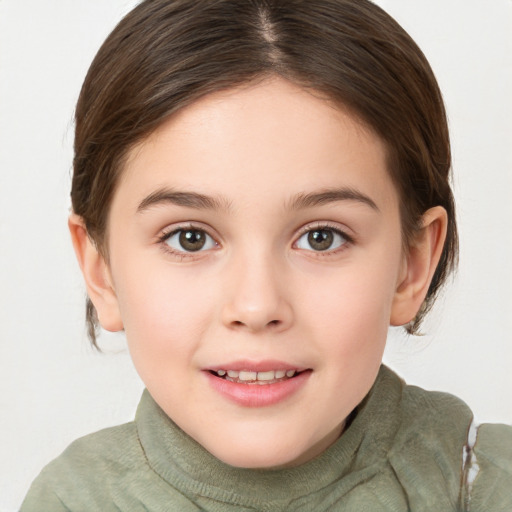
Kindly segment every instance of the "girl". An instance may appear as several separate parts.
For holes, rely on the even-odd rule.
[[[109,36],[90,68],[77,107],[70,232],[88,290],[87,319],[93,344],[98,323],[109,331],[125,331],[132,359],[146,387],[134,422],[80,439],[45,469],[30,490],[21,510],[507,510],[510,503],[512,429],[496,424],[473,428],[471,411],[457,398],[408,386],[381,363],[389,325],[404,325],[410,334],[417,330],[456,261],[457,237],[452,193],[449,185],[450,151],[444,106],[431,69],[417,46],[391,18],[370,2],[358,0],[245,0],[191,1],[147,0],[134,9]]]

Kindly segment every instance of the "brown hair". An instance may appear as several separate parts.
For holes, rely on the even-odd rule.
[[[204,95],[271,75],[279,75],[303,87],[312,89],[350,110],[377,133],[387,144],[389,171],[400,195],[403,238],[405,245],[412,239],[424,212],[435,205],[443,206],[448,212],[448,234],[442,255],[423,306],[407,330],[415,333],[424,315],[430,308],[440,287],[456,264],[458,243],[453,197],[449,182],[451,162],[449,138],[445,111],[440,91],[432,71],[422,52],[397,22],[369,0],[145,0],[120,22],[101,47],[90,68],[82,88],[76,110],[75,154],[71,198],[74,212],[82,217],[90,238],[107,258],[106,230],[110,204],[127,154],[132,147],[150,134],[171,115]],[[96,346],[97,317],[93,306],[88,299],[87,319],[91,341]]]

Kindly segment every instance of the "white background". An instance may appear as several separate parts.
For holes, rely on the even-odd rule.
[[[60,453],[75,437],[132,419],[142,388],[119,338],[110,336],[107,345],[116,348],[103,356],[89,349],[83,323],[84,290],[68,237],[66,222],[69,206],[73,109],[85,72],[98,47],[120,17],[134,5],[134,0],[0,0],[0,512],[16,511],[30,483],[46,463]],[[511,0],[380,0],[379,4],[399,20],[423,49],[436,72],[446,100],[452,132],[456,194],[461,238],[461,263],[458,276],[426,325],[427,336],[410,339],[393,332],[385,360],[409,382],[431,389],[447,390],[461,397],[472,407],[478,420],[512,423],[512,36],[512,4]]]

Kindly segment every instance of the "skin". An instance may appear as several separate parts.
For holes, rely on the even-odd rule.
[[[423,300],[443,246],[447,216],[440,206],[428,211],[414,243],[404,254],[400,228],[399,199],[386,168],[386,149],[382,141],[352,115],[282,79],[277,78],[208,96],[172,117],[131,152],[111,206],[108,225],[108,263],[89,240],[80,218],[72,214],[69,224],[80,265],[103,328],[114,331],[124,329],[134,365],[155,401],[180,427],[214,455],[230,465],[252,468],[273,468],[297,465],[316,457],[340,437],[347,416],[368,393],[379,370],[389,325],[400,325],[412,320]],[[250,407],[228,399],[211,386],[208,369],[221,368],[239,360],[252,364],[273,359],[310,372],[296,391],[274,404]],[[203,250],[186,252],[180,245],[178,229],[207,233]],[[307,234],[316,229],[335,237],[332,245],[324,251],[313,245]],[[321,201],[299,199],[328,191],[338,191]],[[195,193],[210,198],[205,202],[189,196],[170,196],[169,192]]]

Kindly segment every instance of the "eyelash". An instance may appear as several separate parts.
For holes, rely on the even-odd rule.
[[[183,250],[183,251],[174,249],[167,243],[170,238],[179,233],[189,231],[202,232],[214,242],[217,247],[219,245],[214,236],[213,236],[203,227],[191,224],[175,227],[164,231],[162,234],[158,236],[157,241],[164,251],[176,257],[180,258],[180,260],[197,257],[199,253],[204,252],[200,250],[196,251],[189,251]]]
[[[309,252],[317,256],[326,257],[334,255],[344,250],[350,245],[354,244],[354,238],[338,227],[327,222],[318,222],[313,224],[309,224],[303,227],[298,234],[293,242],[292,247]],[[167,243],[170,238],[181,232],[194,231],[203,233],[212,240],[217,247],[219,245],[215,238],[203,227],[192,224],[188,224],[182,226],[174,227],[164,232],[158,236],[157,241],[164,251],[183,260],[189,258],[197,257],[200,252],[206,252],[201,250],[194,251],[178,250],[174,249]],[[301,249],[296,246],[303,236],[314,231],[328,231],[342,237],[345,241],[340,247],[333,249],[320,250],[306,249]]]
[[[316,223],[305,225],[300,231],[293,245],[296,246],[301,238],[305,235],[314,231],[330,231],[342,237],[345,241],[340,247],[333,249],[327,249],[324,251],[318,251],[303,249],[306,251],[320,257],[327,257],[335,255],[346,249],[355,242],[354,237],[348,234],[337,226],[328,222],[316,222]]]

